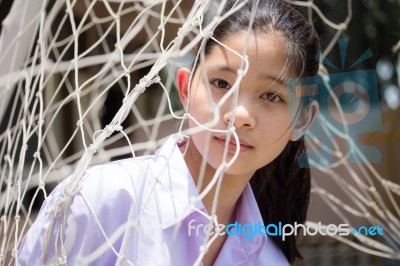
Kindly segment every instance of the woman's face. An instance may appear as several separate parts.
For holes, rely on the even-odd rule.
[[[229,121],[234,119],[234,126],[240,141],[240,152],[236,161],[225,173],[232,175],[252,175],[258,169],[273,161],[283,150],[291,138],[291,116],[289,112],[289,105],[285,82],[290,76],[287,60],[287,55],[284,49],[284,38],[277,34],[251,34],[248,43],[247,51],[249,66],[247,73],[240,82],[236,108],[232,109],[234,99],[232,95],[219,109],[220,119],[211,129],[227,130]],[[180,95],[183,105],[187,107],[187,112],[201,124],[206,124],[213,120],[215,107],[233,86],[237,78],[237,72],[243,64],[239,54],[243,54],[246,32],[241,32],[227,38],[222,43],[230,49],[218,44],[214,45],[210,52],[199,66],[193,76],[189,94],[185,93],[185,83],[179,82]],[[215,169],[221,165],[225,147],[226,133],[210,132],[204,130],[191,136],[192,142],[188,148],[192,156],[197,154],[199,165],[203,157],[207,159],[208,165]],[[227,161],[232,158],[238,144],[232,136],[228,145],[228,152]],[[193,128],[198,126],[193,120],[189,118],[189,127]]]

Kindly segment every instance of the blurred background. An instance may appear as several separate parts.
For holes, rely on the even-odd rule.
[[[359,135],[358,143],[371,145],[379,149],[381,153],[381,159],[379,163],[371,163],[381,176],[396,183],[400,183],[400,168],[399,164],[400,152],[400,65],[400,52],[399,48],[400,30],[400,1],[394,0],[375,1],[371,0],[358,0],[352,2],[353,11],[351,21],[341,37],[348,40],[347,53],[343,68],[342,65],[339,44],[335,45],[328,57],[337,69],[325,66],[330,74],[360,70],[374,69],[376,73],[382,125],[381,129]],[[400,265],[398,261],[373,256],[362,252],[331,238],[313,237],[303,237],[301,249],[305,258],[303,262],[299,261],[296,265]],[[320,221],[326,224],[338,224],[343,223],[343,217],[332,211],[327,202],[317,193],[312,193],[308,219],[312,221]],[[314,183],[320,188],[325,189],[342,200],[347,204],[352,205],[350,200],[338,185],[325,172],[313,169],[312,174]],[[337,23],[345,20],[348,11],[344,8],[344,1],[325,0],[313,1],[329,19]],[[321,46],[325,48],[336,32],[315,16],[315,26],[321,37]],[[369,48],[372,53],[372,57],[353,68],[348,68],[362,56]],[[367,220],[353,215],[350,219],[355,226],[372,225]],[[351,179],[348,170],[343,167],[339,167],[334,170],[340,178]],[[356,164],[352,165],[357,173],[361,173]],[[377,184],[377,190],[384,191],[381,185]],[[338,140],[342,147],[346,146],[343,141]],[[389,201],[387,196],[384,200]]]

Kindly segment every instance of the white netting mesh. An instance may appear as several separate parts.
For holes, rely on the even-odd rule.
[[[89,164],[96,164],[136,153],[144,154],[153,152],[169,133],[178,131],[175,119],[187,118],[177,108],[173,85],[175,68],[180,66],[181,58],[188,54],[224,18],[216,16],[207,25],[203,25],[205,13],[211,5],[218,15],[226,1],[180,1],[176,0],[140,1],[111,0],[107,1],[61,1],[15,0],[8,16],[4,21],[0,41],[0,119],[1,123],[0,140],[0,209],[1,213],[0,232],[0,265],[12,263],[23,236],[34,220],[33,204],[36,198],[47,194],[50,187],[72,174],[72,181],[68,187],[72,193],[76,189],[77,181]],[[321,170],[339,186],[346,196],[337,196],[314,183],[312,192],[319,195],[347,224],[352,224],[350,216],[360,217],[374,224],[379,223],[385,230],[384,238],[377,241],[370,237],[355,235],[340,240],[371,254],[398,259],[400,240],[400,210],[397,202],[400,195],[400,186],[382,177],[365,158],[365,168],[356,168],[345,161],[337,165],[347,179],[340,178],[335,167]],[[348,14],[342,23],[332,23],[313,1],[287,1],[291,4],[308,7],[310,21],[316,15],[337,32],[323,50],[323,55],[327,56],[351,20],[351,0],[341,4]],[[110,116],[112,109],[119,110]],[[101,250],[92,256],[101,254]]]

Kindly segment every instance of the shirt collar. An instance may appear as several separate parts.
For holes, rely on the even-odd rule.
[[[193,200],[199,195],[193,179],[187,167],[177,143],[178,136],[176,134],[169,137],[165,144],[162,145],[155,155],[152,167],[153,174],[160,185],[155,188],[157,197],[158,205],[160,208],[162,227],[164,229],[177,224],[177,221],[182,220],[188,215],[193,212],[206,213],[206,211],[202,201],[197,201]]]
[[[237,222],[242,225],[249,224],[253,226],[257,225],[260,226],[264,226],[263,220],[255,198],[250,184],[248,183],[245,188],[238,202],[236,218]],[[259,253],[267,241],[267,237],[258,233],[248,241],[247,236],[243,235],[239,236],[243,247],[248,256],[249,255],[255,252]]]

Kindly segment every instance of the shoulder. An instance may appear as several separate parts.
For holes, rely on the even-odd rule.
[[[90,167],[82,175],[78,180],[75,193],[80,194],[87,199],[91,199],[97,204],[106,201],[123,199],[132,203],[145,184],[149,170],[150,165],[152,160],[152,156],[147,156],[145,157],[133,158],[116,161]],[[69,182],[71,183],[73,177],[71,175]]]
[[[135,181],[135,182],[140,179],[136,177],[142,176],[147,174],[149,165],[152,160],[152,156],[144,156],[146,157],[132,158],[126,159],[93,166],[86,169],[79,181],[81,185],[89,183],[92,185],[100,185],[105,184],[111,188],[128,182]]]
[[[89,167],[80,174],[77,170],[70,176],[58,185],[52,194],[48,197],[48,202],[55,201],[60,198],[67,198],[71,197],[72,201],[80,201],[85,204],[92,204],[100,208],[104,205],[110,206],[114,201],[128,203],[140,203],[143,196],[148,194],[149,187],[153,187],[155,183],[159,182],[166,172],[173,171],[179,171],[183,160],[179,160],[180,152],[177,147],[174,138],[170,137],[167,142],[160,147],[154,155],[150,155],[131,158],[110,162]]]
[[[80,174],[74,173],[58,184],[52,192],[46,199],[46,201],[42,208],[51,209],[56,207],[62,202],[70,202],[70,207],[76,209],[86,210],[85,205],[91,208],[95,211],[105,207],[112,207],[113,204],[131,204],[137,201],[138,195],[144,186],[148,172],[149,165],[152,160],[152,156],[147,156],[143,157],[133,158],[110,162],[89,167]]]

